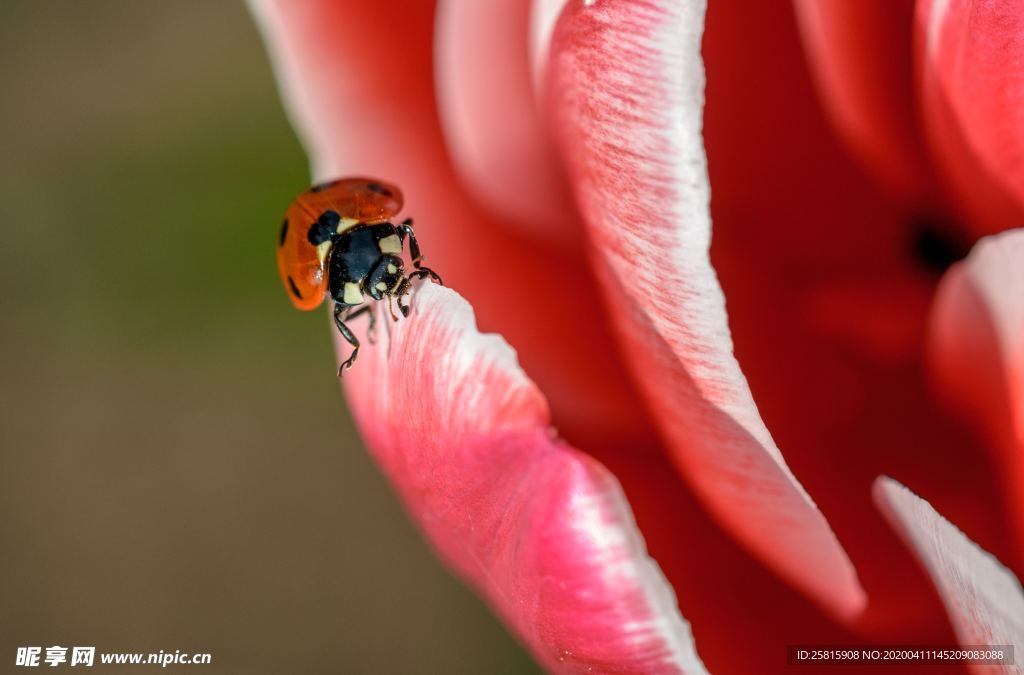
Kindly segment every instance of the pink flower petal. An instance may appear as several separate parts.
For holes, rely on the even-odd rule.
[[[484,595],[551,672],[649,673],[704,672],[670,586],[648,555],[618,483],[603,466],[554,437],[545,399],[519,367],[513,350],[500,336],[478,334],[471,306],[452,290],[426,283],[414,291],[411,316],[394,324],[383,312],[378,321],[378,344],[366,347],[344,381],[355,419],[372,452],[441,556]],[[339,339],[341,356],[351,349]]]
[[[993,233],[1019,224],[1024,216],[1024,70],[1019,66],[1024,56],[1024,5],[1015,0],[923,0],[918,3],[917,23],[918,31],[917,50],[921,67],[923,107],[934,152],[972,227],[979,233]]]
[[[535,96],[543,100],[546,90],[547,68],[549,60],[551,41],[556,24],[565,6],[571,0],[532,0],[530,16],[529,37],[529,53]]]
[[[860,613],[866,601],[852,566],[820,512],[790,472],[760,418],[732,350],[723,296],[708,257],[710,226],[708,211],[709,190],[701,134],[704,76],[700,53],[703,19],[703,3],[575,1],[568,4],[554,33],[547,84],[553,122],[592,241],[610,305],[614,306],[632,367],[670,442],[676,460],[714,514],[761,559],[836,615],[851,618]]]
[[[416,0],[302,0],[251,0],[250,4],[267,41],[286,106],[310,155],[316,179],[349,175],[371,175],[396,183],[405,195],[406,208],[401,215],[413,217],[427,262],[472,302],[482,326],[499,332],[517,347],[521,364],[547,395],[555,423],[566,437],[589,448],[637,448],[655,444],[614,345],[597,288],[579,246],[570,252],[558,251],[499,223],[476,205],[454,175],[438,116],[434,82],[434,5]],[[567,202],[562,211],[572,223],[572,205]]]
[[[914,97],[911,41],[914,0],[887,0],[883,2],[865,2],[861,0],[795,0],[795,7],[810,64],[830,116],[847,144],[889,189],[906,200],[921,203],[927,198],[930,177],[924,144],[919,132]]]
[[[995,558],[979,547],[926,502],[892,479],[881,477],[875,483],[873,491],[876,504],[926,569],[941,596],[960,643],[965,646],[998,645],[1014,645],[1016,664],[1021,664],[1021,656],[1024,651],[1024,593],[1017,578]],[[1024,666],[1001,668],[1001,672],[1024,673]],[[978,672],[990,672],[995,669],[976,666]]]
[[[934,303],[929,336],[932,371],[943,393],[958,408],[964,411],[983,429],[1002,452],[998,459],[1004,470],[996,472],[1007,481],[1007,493],[1015,502],[1011,510],[1016,518],[1020,544],[1024,546],[1024,229],[1015,229],[981,240],[967,259],[950,270],[943,279]]]
[[[461,179],[485,205],[508,225],[520,228],[543,241],[556,242],[565,248],[574,247],[579,231],[567,183],[544,127],[535,98],[528,53],[529,0],[482,2],[478,0],[448,0],[438,5],[435,47],[438,105],[446,139]]]

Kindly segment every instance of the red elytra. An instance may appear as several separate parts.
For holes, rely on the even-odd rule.
[[[361,223],[372,224],[386,221],[400,211],[403,205],[402,191],[392,184],[374,179],[355,177],[324,182],[313,186],[298,196],[287,209],[280,228],[277,252],[277,263],[281,280],[293,305],[300,310],[312,310],[321,304],[328,288],[325,270],[326,254],[309,240],[309,232],[324,212],[334,211],[341,217],[343,225],[340,231]]]

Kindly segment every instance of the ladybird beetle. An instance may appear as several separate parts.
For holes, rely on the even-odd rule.
[[[391,304],[393,298],[404,316],[408,316],[409,306],[402,301],[411,289],[411,279],[428,277],[436,283],[442,283],[440,277],[432,270],[422,265],[422,257],[412,226],[412,218],[395,225],[390,221],[403,207],[402,194],[396,186],[377,180],[362,178],[346,178],[317,184],[300,194],[287,209],[278,237],[277,262],[282,282],[294,306],[303,310],[311,310],[319,306],[328,291],[334,302],[334,320],[340,333],[353,347],[352,355],[339,366],[339,375],[356,361],[361,344],[344,321],[369,313],[369,336],[372,342],[375,318],[368,301],[387,298],[389,312],[393,320],[397,319]],[[414,270],[406,277],[401,254],[407,237]]]

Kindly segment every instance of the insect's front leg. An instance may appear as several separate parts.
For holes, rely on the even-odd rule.
[[[337,327],[342,336],[352,345],[354,349],[349,358],[340,365],[338,372],[339,377],[342,376],[344,370],[351,368],[355,361],[359,352],[360,346],[360,342],[344,322],[342,314],[351,306],[335,303],[334,312],[334,319]]]
[[[403,304],[403,300],[408,294],[411,289],[411,282],[407,279],[402,279],[396,291],[396,302],[403,316],[408,317],[410,310],[409,304]]]
[[[443,285],[443,282],[438,274],[426,267],[422,266],[422,257],[414,231],[412,227],[413,220],[410,218],[404,221],[397,226],[400,241],[404,243],[406,236],[409,240],[409,252],[415,271],[410,274],[410,278],[420,278],[429,277],[436,283]]]

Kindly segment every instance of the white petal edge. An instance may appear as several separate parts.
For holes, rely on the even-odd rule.
[[[893,479],[884,476],[876,479],[873,488],[873,497],[879,509],[925,568],[941,597],[960,643],[965,646],[1000,645],[1014,645],[1016,664],[1003,671],[1024,675],[1024,667],[1019,665],[1024,657],[1024,591],[1015,575],[990,554],[983,550],[956,527],[940,515],[930,504]],[[991,672],[992,666],[974,666],[979,672]]]
[[[702,134],[705,78],[702,54],[705,3],[660,1],[639,3],[580,0],[565,7],[575,23],[561,22],[555,27],[546,83],[580,210],[584,216],[608,299],[634,310],[621,313],[620,334],[631,357],[634,372],[682,469],[713,515],[766,564],[832,614],[848,622],[856,619],[866,607],[866,596],[852,564],[822,513],[790,470],[760,416],[748,384],[735,357],[723,293],[710,260],[710,188]],[[561,31],[579,30],[559,53]],[[671,293],[652,293],[650,289],[672,289]]]
[[[543,456],[530,456],[532,462],[552,461],[576,479],[562,504],[515,543],[492,541],[485,552],[472,547],[473,531],[488,519],[477,513],[470,530],[452,531],[460,521],[429,495],[448,501],[452,494],[495,486],[472,485],[472,468],[444,486],[435,482],[452,467],[410,469],[405,433],[410,433],[423,460],[446,459],[437,437],[460,440],[447,450],[471,468],[476,461],[505,466],[510,476],[528,476],[533,466],[524,457],[485,456],[487,436],[525,429],[547,430],[550,422],[543,396],[519,365],[515,350],[499,334],[478,332],[473,306],[454,290],[427,282],[416,286],[409,316],[393,323],[379,305],[377,343],[364,342],[359,361],[343,380],[357,422],[373,453],[442,557],[485,596],[525,640],[551,672],[571,672],[603,657],[598,651],[615,643],[636,646],[638,662],[607,663],[611,672],[636,673],[641,656],[647,658],[643,672],[699,674],[707,672],[696,650],[690,626],[679,610],[674,590],[649,553],[620,483],[605,467],[585,454],[547,437]],[[550,649],[560,627],[548,625],[563,611],[583,616],[597,594],[609,596],[591,631],[575,623],[567,632],[609,631],[608,616],[634,614],[609,630],[614,639],[589,652],[577,649],[553,655]],[[530,621],[510,599],[539,578],[553,588],[544,595],[549,604],[539,609],[543,621]],[[439,410],[429,430],[416,426],[419,415],[409,410],[424,394]],[[434,355],[432,386],[420,384],[423,353]],[[395,383],[378,396],[361,395],[371,383],[385,380]],[[334,335],[339,361],[350,353],[350,346],[338,334]],[[405,412],[406,424],[390,430],[374,421],[399,418]],[[550,497],[539,483],[532,496],[533,505]],[[595,589],[578,587],[593,573],[602,581]],[[520,507],[510,504],[506,527],[515,522]],[[565,547],[578,547],[580,555],[571,560],[563,559]],[[495,559],[520,562],[517,569],[495,564]],[[361,322],[352,328],[360,338],[365,337],[366,324]],[[504,380],[505,386],[493,387],[494,380]],[[510,419],[500,413],[511,410]]]

